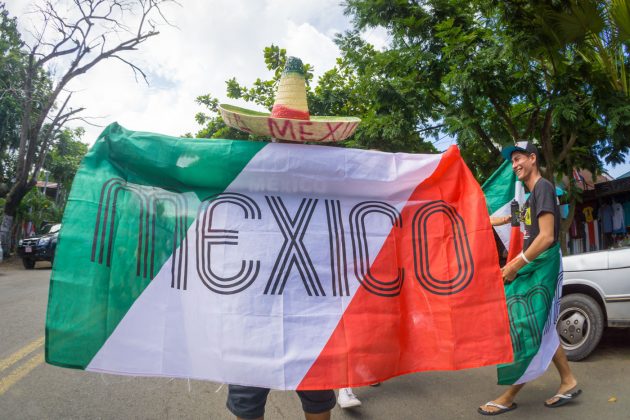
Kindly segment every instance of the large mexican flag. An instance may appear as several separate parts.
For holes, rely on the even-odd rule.
[[[51,364],[99,372],[193,378],[279,389],[322,389],[364,385],[410,372],[469,368],[512,361],[512,350],[506,306],[496,253],[487,250],[493,236],[483,194],[455,147],[440,155],[395,154],[320,146],[222,140],[183,139],[127,130],[114,123],[104,131],[84,160],[75,179],[65,213],[52,275],[46,329],[46,360]]]
[[[562,290],[562,265],[560,247],[556,244],[520,270],[515,280],[505,285],[505,291],[510,322],[510,329],[514,353],[514,362],[498,366],[498,383],[503,385],[520,384],[533,380],[544,373],[548,367],[559,345],[559,339],[555,327],[559,312],[559,301]],[[486,196],[489,213],[494,216],[505,216],[510,214],[510,203],[515,199],[522,208],[525,199],[524,188],[512,170],[511,163],[506,161],[491,176],[481,188]],[[523,239],[520,226],[512,226],[508,224],[494,228],[509,252],[508,263],[522,251]]]

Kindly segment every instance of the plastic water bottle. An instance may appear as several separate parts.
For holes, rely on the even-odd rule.
[[[514,226],[519,226],[520,224],[520,211],[519,204],[516,200],[512,200],[510,205],[511,211],[511,225]]]

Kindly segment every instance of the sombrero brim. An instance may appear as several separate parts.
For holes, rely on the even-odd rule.
[[[344,140],[353,134],[361,120],[355,117],[321,116],[311,116],[309,120],[274,118],[268,113],[259,112],[230,105],[220,104],[219,109],[223,119],[227,125],[255,135],[268,136],[276,139],[299,142],[336,142]]]

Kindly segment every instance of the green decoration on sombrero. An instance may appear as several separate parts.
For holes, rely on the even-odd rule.
[[[297,73],[303,77],[305,77],[304,69],[302,61],[296,57],[288,57],[283,72],[283,74],[293,73]]]
[[[310,116],[306,96],[306,86],[304,69],[301,59],[294,57],[288,57],[280,80],[271,114],[246,109],[230,105],[223,104],[219,105],[219,109],[226,124],[230,126],[252,134],[272,137],[276,139],[300,142],[335,142],[344,140],[354,133],[361,119],[354,117],[326,116]]]

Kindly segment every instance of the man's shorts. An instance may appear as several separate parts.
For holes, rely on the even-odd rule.
[[[255,419],[263,416],[265,411],[265,406],[268,394],[270,390],[266,388],[234,385],[228,385],[227,409],[236,416],[245,419]],[[329,411],[336,405],[336,397],[333,390],[318,390],[316,391],[296,391],[301,401],[304,412],[313,414],[317,414]]]

